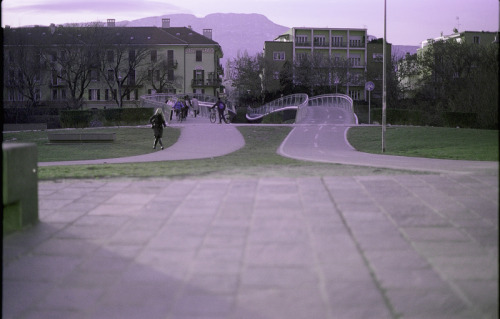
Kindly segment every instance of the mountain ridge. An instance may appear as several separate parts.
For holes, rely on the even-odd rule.
[[[271,41],[291,28],[279,25],[273,22],[263,15],[255,13],[248,14],[238,13],[213,13],[201,18],[191,14],[169,14],[132,20],[117,21],[116,26],[153,26],[162,27],[162,18],[169,18],[171,27],[190,27],[196,32],[203,34],[203,29],[212,29],[212,39],[220,44],[224,52],[224,56],[221,62],[224,64],[229,59],[234,59],[240,54],[246,51],[249,55],[254,55],[262,52],[264,41]]]

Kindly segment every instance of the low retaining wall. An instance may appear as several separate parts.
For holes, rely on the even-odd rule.
[[[37,149],[35,144],[27,143],[2,143],[3,163],[2,167],[3,203],[3,229],[4,235],[14,231],[19,230],[27,226],[36,224],[38,221],[38,188],[37,165]]]

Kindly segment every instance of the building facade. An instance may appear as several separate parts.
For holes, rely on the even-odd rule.
[[[273,41],[266,41],[264,47],[264,54],[267,70],[264,75],[265,79],[264,86],[267,91],[279,90],[280,86],[279,75],[285,65],[289,65],[307,56],[323,57],[323,65],[330,70],[323,84],[333,88],[334,92],[348,94],[355,100],[364,100],[366,95],[364,89],[367,70],[367,29],[327,28],[293,28],[279,36]]]
[[[106,25],[94,25],[69,27],[52,25],[48,27],[4,28],[4,106],[46,105],[77,108],[114,107],[128,105],[139,105],[139,96],[152,93],[203,94],[217,96],[221,90],[223,70],[219,61],[223,54],[220,44],[212,40],[212,29],[205,29],[201,35],[188,27],[171,27],[169,19],[163,19],[161,27],[116,27],[113,19],[109,19]]]

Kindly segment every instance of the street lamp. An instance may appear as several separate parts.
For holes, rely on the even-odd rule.
[[[120,74],[118,74],[117,81],[118,79],[117,85],[118,83],[118,104],[120,109],[122,106],[122,100],[121,96],[122,98],[121,91],[121,82],[122,78]]]
[[[383,88],[382,111],[382,151],[384,154],[385,150],[385,143],[386,121],[386,68],[386,44],[387,40],[386,35],[386,0],[384,0],[384,27],[383,50]]]

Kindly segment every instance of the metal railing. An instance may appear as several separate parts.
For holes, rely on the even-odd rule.
[[[343,94],[327,94],[323,95],[310,97],[307,104],[307,107],[320,106],[339,107],[344,109],[348,111],[352,114],[352,121],[357,124],[357,118],[354,112],[353,105],[353,101],[351,97],[347,95]],[[299,123],[303,119],[305,114],[305,110],[301,110],[301,118],[299,118],[299,111],[297,114],[296,123]]]
[[[270,102],[260,107],[256,108],[247,108],[246,118],[249,120],[258,120],[266,115],[271,113],[288,109],[297,109],[303,105],[307,105],[308,99],[307,94],[301,94],[296,94],[285,96]]]

